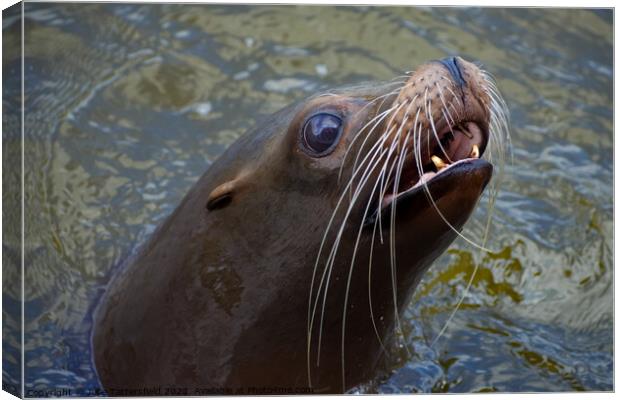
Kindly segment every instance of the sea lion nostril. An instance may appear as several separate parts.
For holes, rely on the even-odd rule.
[[[448,69],[454,81],[461,87],[466,83],[462,75],[457,58],[458,57],[448,57],[441,60],[438,60],[438,62]]]

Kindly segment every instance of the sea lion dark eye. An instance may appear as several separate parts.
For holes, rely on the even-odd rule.
[[[303,130],[303,138],[306,148],[317,156],[321,156],[325,155],[332,149],[339,138],[341,133],[342,122],[341,118],[332,114],[324,113],[314,115],[306,121]]]

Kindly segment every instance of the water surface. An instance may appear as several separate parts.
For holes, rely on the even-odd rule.
[[[90,394],[98,386],[89,345],[92,311],[115,266],[148,237],[217,156],[259,118],[323,88],[363,82],[390,80],[426,61],[455,54],[478,61],[494,75],[511,112],[512,151],[494,213],[488,255],[458,239],[427,274],[407,311],[402,344],[411,350],[411,357],[399,346],[392,351],[393,372],[374,387],[359,389],[370,392],[597,391],[613,389],[612,92],[612,12],[596,10],[363,7],[236,6],[26,3],[25,12],[25,86],[26,90],[25,153],[25,389],[71,388],[74,394]],[[19,152],[22,148],[18,114],[3,116],[4,188],[3,383],[19,384],[19,284],[20,246]],[[19,18],[5,13],[2,27],[9,48],[3,61],[5,110],[19,110]],[[477,263],[479,269],[461,307],[441,337],[432,344],[460,298]],[[481,206],[464,232],[470,237],[482,236],[486,209]]]

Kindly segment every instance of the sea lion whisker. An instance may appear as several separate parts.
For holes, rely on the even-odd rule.
[[[390,229],[390,259],[393,302],[394,304],[395,318],[398,330],[404,337],[404,333],[400,319],[398,309],[397,295],[396,278],[396,252],[395,248],[396,210],[396,199],[404,162],[406,158],[407,151],[407,147],[405,146],[399,157],[399,161],[394,186],[391,210]],[[405,349],[409,357],[411,357],[408,347],[405,344]],[[411,131],[410,129],[405,140],[406,142]]]
[[[447,153],[441,142],[435,126],[432,114],[430,110],[430,102],[427,101],[427,96],[428,90],[426,90],[424,96],[425,103],[424,103],[426,115],[435,138],[440,149],[446,158],[449,163],[453,162]]]
[[[381,147],[378,140],[376,145],[369,151],[359,167],[353,173],[337,203],[331,217],[329,221],[323,237],[317,258],[315,269],[318,263],[329,229],[331,226],[339,208],[340,207],[349,187],[353,184],[354,177],[362,170],[362,168],[365,164],[366,160],[370,157],[369,163],[373,163],[375,158],[381,151]],[[365,176],[368,166],[366,170],[361,176]]]
[[[377,109],[381,109],[387,98],[398,93],[401,89],[398,87],[394,89],[383,95],[381,95],[377,97],[370,101],[354,114],[352,115],[357,115],[363,111],[368,107],[375,104],[376,103],[381,99],[381,103]]]
[[[378,125],[383,122],[386,117],[392,112],[396,112],[399,107],[393,106],[387,110],[383,112],[376,117],[364,126],[363,129],[367,129],[367,126],[371,124],[373,120],[377,119],[371,129],[367,133],[362,143],[359,148],[355,159],[353,164],[353,168],[355,171],[362,149],[365,147],[366,143]],[[343,162],[340,168],[339,174],[341,173],[344,166],[344,158]],[[351,144],[345,153],[345,157],[346,157],[350,149]],[[360,136],[356,135],[356,138]],[[386,133],[384,131],[384,136]]]
[[[345,226],[345,223],[356,201],[352,201],[350,204],[332,247],[320,285],[322,286],[325,276],[325,272],[327,272],[327,278],[323,292],[323,301],[321,309],[321,315],[319,329],[317,356],[317,366],[319,365],[323,326],[323,322],[325,313],[325,308],[329,284],[331,278],[331,274],[335,260],[335,258]],[[360,185],[358,190],[356,190],[355,199],[356,200],[363,186],[369,178],[374,167],[374,164],[371,168],[367,168],[368,173],[365,173],[364,182]],[[376,165],[380,162],[378,159],[375,165]],[[317,298],[317,305],[318,303],[318,296]]]
[[[383,234],[383,228],[382,224],[381,211],[382,207],[381,204],[381,200],[384,196],[390,183],[390,178],[392,171],[394,163],[393,163],[386,175],[385,165],[381,170],[380,175],[381,182],[380,189],[379,201],[377,203],[377,207],[376,214],[377,212],[377,217],[376,221],[378,221],[379,227],[379,231],[380,243],[382,244],[384,243]],[[387,175],[387,180],[385,179]]]
[[[493,89],[489,88],[486,92],[489,96],[491,100],[492,104],[492,108],[494,108],[496,112],[496,115],[500,116],[504,124],[508,126],[508,114],[507,116],[508,111],[507,106],[503,99],[501,95]]]
[[[386,176],[390,177],[394,166],[395,160],[392,163],[392,165],[387,173],[386,172],[387,163],[393,153],[398,146],[398,140],[392,140],[388,154],[384,163],[379,173],[379,179],[381,180],[380,191],[380,195],[379,199],[383,198],[387,189],[387,188],[390,183],[389,179],[385,180]],[[381,212],[381,201],[377,201],[377,210],[379,223],[381,244],[383,243],[382,226],[380,214]],[[389,137],[391,134],[393,127],[383,135]],[[402,130],[402,123],[401,128]]]
[[[402,85],[406,83],[408,78],[409,77],[405,75],[401,75],[393,78],[384,83],[386,85]]]
[[[373,224],[373,230],[371,238],[371,243],[369,259],[368,276],[368,296],[371,320],[376,337],[378,340],[382,349],[387,356],[388,354],[378,331],[372,306],[371,282],[372,282],[371,276],[372,272],[372,262],[374,247],[375,234],[378,226],[379,226],[380,238],[380,243],[383,243],[381,231],[381,222],[382,218],[380,217],[381,203],[382,202],[378,201],[377,211],[378,215]],[[383,198],[388,188],[388,183],[384,179],[386,170],[384,169],[381,174],[381,178],[380,189],[378,195],[379,200]],[[396,162],[394,158],[388,174],[391,174]]]
[[[376,144],[372,146],[374,147],[377,145],[379,145],[383,146],[391,137],[393,130],[394,132],[395,126],[392,126],[380,136],[380,143],[376,143]],[[386,158],[386,163],[393,151],[392,146],[390,146],[390,149]],[[382,168],[381,167],[380,171],[384,169]]]
[[[397,328],[403,335],[402,325],[399,317],[396,288],[395,269],[396,264],[395,247],[395,229],[396,195],[398,191],[399,183],[403,165],[406,158],[407,150],[406,144],[412,131],[408,130],[404,141],[405,145],[402,146],[402,150],[395,160],[398,160],[393,187],[393,192],[390,223],[390,260],[391,270],[392,290],[395,314],[395,319],[397,323]],[[400,138],[402,134],[402,130],[407,120],[403,119],[402,123],[396,136],[391,145],[402,143],[401,142]],[[414,128],[417,123],[417,119],[419,115],[419,108],[416,116],[416,120],[414,124]],[[412,100],[407,110],[408,113],[411,107],[414,103]],[[409,350],[407,346],[406,350],[409,356]],[[379,215],[379,220],[381,219]]]
[[[317,98],[328,97],[337,97],[338,95],[337,93],[329,92],[325,92],[316,96]]]
[[[397,159],[395,158],[392,162],[392,164],[388,170],[385,169],[385,164],[381,171],[381,180],[380,199],[384,198],[385,195],[391,183],[392,172],[394,168]],[[382,231],[383,230],[382,223],[381,213],[382,207],[381,201],[377,201],[377,209],[376,211],[378,215],[377,220],[379,221],[380,237],[380,243],[383,244],[384,242]],[[395,148],[396,146],[395,142],[392,143],[392,148]]]
[[[446,321],[443,325],[441,330],[431,342],[430,347],[433,347],[439,339],[444,334],[463,302],[466,296],[468,295],[476,275],[479,269],[481,263],[481,259],[477,260],[474,268],[471,274],[465,289],[459,299],[459,300]],[[487,214],[486,228],[485,228],[483,237],[482,246],[486,246],[491,225],[492,217],[493,206],[491,202],[494,204],[494,200],[489,199],[489,210]]]
[[[491,100],[490,111],[491,109],[491,120],[496,119],[499,125],[500,126],[508,127],[507,118],[505,104],[497,94],[492,91],[487,91],[488,96]],[[509,137],[509,132],[505,131],[504,133]]]
[[[508,141],[509,149],[513,150],[512,149],[511,137],[509,128],[508,119],[507,114],[506,116],[507,111],[498,103],[493,100],[492,105],[492,115],[494,120],[497,120],[497,127],[500,133],[503,133],[502,137],[505,137]]]
[[[341,346],[342,350],[341,357],[343,386],[345,386],[345,373],[344,350],[344,344],[346,324],[346,312],[348,301],[348,296],[352,274],[354,263],[358,248],[362,230],[364,226],[363,222],[366,218],[372,202],[368,201],[363,215],[355,244],[346,287],[345,298],[342,321],[343,321]],[[381,218],[377,218],[373,225],[373,233],[371,239],[371,248],[369,258],[369,275],[368,290],[371,318],[373,329],[383,351],[387,356],[387,352],[377,328],[372,309],[371,283],[372,261],[372,257],[374,246],[374,239],[377,225]],[[380,178],[375,181],[372,192],[376,192],[377,184],[379,184],[380,189],[383,184],[384,180],[386,164],[390,157],[388,155],[381,170]],[[396,148],[398,140],[392,142],[390,149],[390,153]],[[394,159],[391,164],[390,171],[387,173],[390,174],[396,163],[397,159]],[[380,199],[382,196],[381,189],[378,194]],[[404,120],[400,128],[401,132],[404,124]]]
[[[363,214],[358,231],[354,247],[346,283],[345,296],[343,308],[342,321],[341,346],[341,357],[342,377],[343,393],[346,387],[345,382],[345,341],[346,319],[349,293],[352,275],[355,263],[355,260],[365,220],[368,214],[370,208],[371,202],[368,201]],[[376,180],[371,192],[374,192],[380,180]]]
[[[464,239],[468,243],[469,243],[475,247],[487,252],[492,253],[493,251],[487,248],[476,243],[470,239],[465,236],[454,227],[447,219],[443,214],[437,205],[431,194],[426,181],[424,180],[421,185],[425,192],[427,197],[436,211],[440,217],[453,232],[458,236]],[[418,147],[418,154],[415,158],[419,174],[422,176],[423,172],[423,168],[421,162],[421,152]]]
[[[453,124],[454,126],[453,120],[449,114],[447,108],[442,108],[441,111],[444,119],[449,127],[449,129],[450,133],[454,136],[455,134],[453,128]],[[446,115],[446,112],[448,112],[448,115]]]
[[[371,243],[369,253],[368,278],[368,298],[370,315],[373,328],[376,337],[385,355],[388,356],[388,353],[377,327],[373,309],[372,304],[372,296],[371,292],[372,282],[372,261],[374,249],[375,236],[377,228],[379,224],[379,218],[376,218],[373,224],[373,229],[371,237]]]
[[[406,103],[407,102],[403,102],[394,109],[390,118],[386,124],[389,127],[396,116],[396,115],[402,106],[403,107]],[[360,148],[353,164],[353,168],[355,168],[358,162],[359,157],[361,152],[361,145]],[[378,123],[376,123],[372,130],[378,125]],[[367,139],[370,135],[370,132],[367,136]]]
[[[503,153],[500,152],[499,172],[497,174],[491,185],[489,197],[488,199],[489,203],[488,212],[491,213],[496,198],[499,192],[499,188],[504,175],[504,162]]]
[[[421,159],[421,145],[420,143],[422,127],[420,124],[419,129],[414,130],[414,158],[416,169],[417,167],[418,175],[422,178],[424,173],[422,164]],[[422,181],[422,185],[426,185],[426,181]]]
[[[482,245],[479,245],[473,241],[468,238],[451,225],[447,219],[439,209],[431,194],[426,181],[423,181],[422,184],[424,190],[427,195],[427,197],[441,218],[449,227],[452,230],[460,237],[475,247],[487,252],[493,252]],[[421,177],[423,174],[423,168],[421,164],[421,151],[418,145],[418,153],[415,158],[418,171]],[[428,119],[432,120],[431,118]]]
[[[455,121],[448,109],[448,107],[443,94],[442,88],[435,81],[435,87],[436,85],[438,91],[439,97],[443,106],[442,110],[442,114],[443,114],[447,124],[450,126],[450,130],[454,135],[454,133],[451,126],[455,124]],[[446,118],[446,113],[449,118],[450,119]]]
[[[419,175],[422,176],[423,172],[421,162],[421,154],[419,136],[422,134],[418,132],[418,138],[416,141],[416,151],[414,156]],[[433,342],[433,345],[447,327],[448,324],[453,317],[470,287],[478,267],[477,265],[471,277],[465,293],[440,333],[440,334]],[[492,212],[492,203],[494,203],[494,198],[489,198],[489,216],[487,220],[487,228],[486,228],[482,247],[486,246],[486,240],[489,231]],[[436,206],[428,188],[426,181],[422,182],[422,183],[427,194],[437,211],[448,225],[450,225],[445,219],[445,218]],[[433,129],[433,133],[437,135],[433,120],[428,111],[430,105],[425,101],[425,110],[429,120]],[[440,97],[444,106],[447,110],[443,96]],[[444,111],[443,115],[447,122],[449,121]],[[425,100],[426,100],[427,93],[425,91]],[[494,118],[493,123],[497,124]],[[416,135],[414,132],[414,139]],[[415,126],[417,132],[417,127]]]
[[[380,243],[383,244],[383,240],[382,227],[380,215],[381,205],[381,200],[383,197],[384,190],[387,186],[387,182],[385,178],[385,171],[382,171],[380,175],[380,192],[379,197],[377,203],[377,208],[378,218],[374,221],[377,222],[378,220],[379,228],[379,235]]]
[[[486,85],[487,84],[485,89],[489,89],[494,91],[499,94],[499,92],[495,79],[492,74],[485,70],[481,70],[481,72],[482,76],[485,81]]]
[[[439,209],[430,192],[425,181],[422,185],[428,198],[439,215],[444,222],[450,229],[454,231],[456,235],[462,238],[468,243],[477,248],[484,251],[489,253],[493,253],[494,251],[476,243],[464,235],[460,232],[450,223]]]
[[[503,145],[503,139],[507,136],[509,140],[509,133],[507,125],[503,125],[501,121],[497,118],[493,110],[491,117],[491,132],[500,139],[497,147],[497,151],[499,155],[500,162],[499,163],[499,171],[493,183],[490,191],[489,204],[490,211],[492,207],[491,201],[494,203],[497,196],[499,192],[499,188],[500,184],[504,177],[505,153],[502,149]],[[511,154],[512,157],[512,151]]]
[[[488,88],[485,88],[485,92],[497,102],[502,108],[506,108],[506,104],[501,95],[499,91],[495,85],[492,81],[487,80],[488,84]]]
[[[457,107],[453,104],[456,102],[458,106],[459,104],[462,105],[462,102],[460,98],[454,92],[448,85],[444,88],[449,91],[452,95],[453,97],[451,101],[450,100],[450,105],[453,109],[455,112],[456,117],[460,119],[461,118],[461,114],[460,110],[456,108]],[[441,78],[445,79],[444,77]]]
[[[387,135],[383,135],[385,136],[379,138],[360,163],[359,167],[353,170],[352,175],[350,179],[345,186],[343,193],[338,200],[334,210],[328,223],[322,239],[321,244],[315,265],[315,270],[317,269],[319,260],[329,229],[331,226],[339,208],[344,198],[348,188],[353,184],[353,181],[357,174],[361,171],[363,166],[366,161],[373,162],[375,158],[380,151],[381,146],[383,142],[385,142]]]
[[[501,117],[503,123],[506,128],[508,127],[508,108],[498,88],[492,75],[482,69],[482,74],[483,78],[487,85],[484,88],[485,92],[488,94],[492,101],[492,109],[497,116]],[[510,135],[508,130],[505,131],[505,132],[509,138]]]
[[[317,305],[321,290],[321,286],[319,286],[317,293],[316,301],[314,307],[312,307],[314,294],[314,284],[321,255],[330,229],[333,223],[335,217],[347,192],[348,186],[350,186],[354,177],[362,170],[360,169],[353,171],[351,180],[348,183],[339,199],[329,220],[321,241],[313,270],[310,288],[310,292],[308,308],[308,330],[307,353],[307,360],[308,378],[309,384],[311,384],[310,369],[310,352],[312,332],[312,328]],[[370,150],[362,162],[363,164],[368,157],[374,158],[379,153],[381,148],[380,146],[376,146],[377,151]],[[321,280],[321,285],[325,275],[326,270],[325,268]]]
[[[377,217],[379,221],[381,243],[383,243],[382,225],[381,210],[381,203],[379,200],[377,210]],[[418,98],[418,94],[412,100],[411,98],[410,103],[405,113],[406,115],[411,111],[411,107],[415,104],[415,100]],[[406,121],[405,118],[401,123],[399,131],[397,135],[398,137],[396,141],[393,141],[393,143],[397,142],[400,143],[400,139],[401,131]],[[381,199],[385,194],[389,181],[386,181],[385,183],[386,187],[382,189]],[[414,126],[417,124],[420,109],[418,108],[415,119]],[[404,141],[405,145],[407,144],[408,136]],[[391,176],[391,172],[387,176]]]
[[[498,135],[508,141],[508,148],[510,152],[511,156],[511,163],[514,163],[514,158],[512,142],[509,128],[508,119],[508,110],[506,104],[498,93],[495,93],[490,96],[491,100],[491,121],[497,121],[497,125]]]
[[[449,127],[451,133],[454,135],[453,126],[457,124],[456,123],[455,119],[453,118],[447,105],[444,105],[441,109],[442,115],[446,123]]]
[[[378,208],[380,208],[382,195],[384,186],[387,185],[386,176],[386,172],[384,168],[382,167],[378,174],[378,178],[376,178],[380,181],[378,197],[377,202]],[[379,220],[379,235],[380,243],[383,243],[383,236],[381,230],[381,223]]]
[[[406,72],[402,75],[400,75],[390,80],[393,81],[394,81],[398,79],[404,79],[406,80],[402,82],[403,84],[407,82],[407,81],[410,77],[410,75]]]
[[[505,155],[505,150],[504,140],[508,141],[508,148],[510,152],[511,163],[514,163],[514,155],[512,149],[512,145],[509,128],[507,120],[507,115],[508,111],[504,101],[494,88],[494,84],[485,76],[489,85],[487,92],[491,100],[491,104],[490,108],[491,112],[490,125],[490,139],[493,139],[493,143],[500,158],[499,169],[499,173],[492,186],[491,195],[496,196],[499,189],[499,184],[503,178],[504,173]]]
[[[444,77],[446,76],[441,76],[440,78],[441,80],[445,80],[448,84],[449,85],[445,86],[446,89],[451,92],[451,93],[455,99],[459,99],[459,95],[458,97],[451,88],[451,87],[454,83],[451,80],[451,79]]]
[[[456,107],[454,104],[453,100],[452,102],[449,103],[449,106],[452,108],[456,115],[456,117],[460,119],[460,112]]]
[[[309,346],[314,317],[318,303],[321,290],[327,273],[327,281],[325,285],[321,315],[321,319],[319,331],[317,366],[320,358],[320,346],[322,335],[322,325],[324,313],[324,308],[327,296],[327,292],[331,274],[331,268],[345,226],[345,223],[356,201],[352,201],[349,205],[338,233],[331,250],[317,290],[317,297],[313,308],[311,320],[309,327]],[[371,172],[387,150],[381,148],[382,141],[378,140],[376,147],[375,155],[381,151],[379,159],[374,162],[373,166],[371,161],[362,175],[363,181],[356,190],[356,192],[360,190],[369,177]],[[355,176],[353,176],[344,191],[339,200],[329,225],[326,230],[326,234],[330,227],[334,216],[346,194],[349,187],[352,183]],[[362,168],[364,160],[360,168],[354,172],[354,175]],[[364,159],[365,161],[372,152],[369,152]],[[320,256],[320,251],[317,260],[317,264]],[[324,246],[322,242],[321,249]],[[314,280],[314,272],[313,274],[313,282]],[[312,300],[312,292],[311,297]]]
[[[393,130],[393,128],[388,129],[390,130],[383,132],[377,141],[371,148],[371,150],[384,145],[390,137]],[[355,169],[363,167],[363,162],[358,166]],[[351,186],[349,190],[353,190]]]
[[[377,97],[370,101],[366,104],[359,110],[354,113],[353,116],[356,116],[362,112],[368,107],[372,105],[373,105],[380,100],[382,100],[380,106],[379,104],[378,109],[381,109],[387,98],[390,96],[397,94],[401,89],[402,88],[398,87],[397,88],[383,95]],[[362,132],[362,128],[356,135],[356,136],[360,134]]]
[[[344,155],[340,169],[339,168],[338,180],[342,179],[341,178],[346,159],[352,147],[356,141],[361,135],[360,135],[368,126],[374,122],[376,122],[372,129],[366,134],[365,139],[360,146],[360,149],[358,150],[358,154],[364,146],[371,133],[373,132],[376,126],[381,123],[381,122],[394,108],[392,107],[384,111],[374,117],[369,121],[360,129],[358,134],[354,137],[349,145],[348,145]]]
[[[504,143],[506,139],[509,141],[509,146],[512,156],[512,147],[510,141],[510,135],[504,108],[502,106],[498,101],[495,94],[491,93],[490,95],[491,103],[490,111],[491,109],[490,124],[490,138],[493,138],[494,143],[497,147],[497,152],[501,161],[500,167],[503,168],[504,154],[506,153],[501,149],[505,148]]]
[[[381,185],[380,198],[383,198],[389,186],[392,182],[392,173],[396,160],[395,158],[390,167],[389,171],[386,171],[387,163],[384,163],[381,172]],[[381,244],[383,243],[383,239],[381,231],[382,230],[381,223],[382,218],[380,217],[381,209],[382,209],[380,200],[377,204],[377,209],[380,231]],[[390,151],[390,156],[394,151],[398,146],[398,140],[392,140]],[[398,136],[400,135],[400,132],[397,132]],[[387,176],[387,180],[385,179]],[[402,130],[402,124],[401,127]]]

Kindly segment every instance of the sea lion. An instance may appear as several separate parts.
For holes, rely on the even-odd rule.
[[[162,388],[161,395],[303,393],[341,393],[376,376],[399,316],[427,267],[450,245],[472,212],[492,174],[492,164],[480,158],[491,136],[497,140],[506,128],[500,98],[489,76],[475,65],[456,56],[424,64],[401,81],[380,85],[363,85],[319,94],[279,111],[235,142],[200,178],[179,205],[109,285],[96,313],[92,341],[94,360],[101,383],[110,395],[148,394],[148,388]]]

